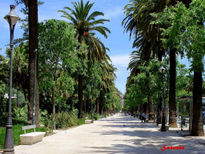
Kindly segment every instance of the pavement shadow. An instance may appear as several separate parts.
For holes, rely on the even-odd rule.
[[[109,119],[107,120],[109,124],[103,125],[101,126],[106,127],[112,127],[115,129],[108,129],[108,130],[101,133],[101,135],[111,135],[130,136],[131,139],[122,140],[120,141],[125,141],[122,143],[128,143],[126,144],[113,144],[112,147],[90,147],[94,153],[117,154],[157,154],[161,153],[172,154],[205,154],[205,138],[200,138],[186,137],[182,137],[174,131],[161,132],[157,126],[153,123],[141,123],[138,119],[130,117],[122,117],[117,119]],[[184,146],[184,150],[169,150],[161,151],[161,149],[164,145],[171,146],[177,146],[181,145]],[[116,129],[119,128],[121,129]]]

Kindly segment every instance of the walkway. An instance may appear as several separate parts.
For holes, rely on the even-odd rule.
[[[16,146],[15,149],[15,154],[156,154],[165,153],[182,154],[180,153],[189,154],[191,153],[196,154],[205,154],[205,137],[181,137],[175,132],[160,132],[155,124],[149,123],[142,123],[138,120],[129,116],[125,116],[124,114],[116,114],[114,116],[94,122],[94,124],[89,124],[66,130],[59,131],[57,134],[50,136],[44,138],[42,142],[32,145],[28,146],[24,145]],[[159,150],[164,146],[162,145],[173,146],[184,146],[184,150],[167,150],[163,151]]]

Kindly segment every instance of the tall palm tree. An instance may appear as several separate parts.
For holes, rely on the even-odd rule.
[[[35,65],[35,52],[38,48],[38,0],[15,0],[17,4],[20,3],[24,3],[27,8],[28,6],[28,10],[29,32],[29,73],[29,95],[28,114],[28,123],[31,123],[33,116],[34,95],[34,83]],[[35,122],[38,126],[39,122],[39,94],[38,75],[38,54],[37,56],[37,72],[36,89],[36,93],[35,91],[36,97],[36,103],[35,118]]]
[[[38,0],[34,0],[30,1],[30,0],[28,1],[29,17],[29,56],[29,97],[28,116],[28,120],[31,121],[33,116],[32,113],[33,113],[34,99],[34,91],[35,65],[35,52],[38,48]],[[38,80],[36,80],[36,93],[35,91],[36,96],[36,100],[35,123],[38,124],[39,124],[39,92]],[[38,59],[37,61],[37,71],[38,69]],[[38,70],[37,72],[36,71],[38,77]],[[36,57],[37,59],[39,58],[37,57]]]
[[[75,28],[77,32],[77,36],[76,36],[80,44],[83,42],[88,45],[88,52],[89,66],[92,62],[93,58],[97,58],[98,60],[102,59],[106,57],[105,55],[106,49],[101,41],[95,37],[95,33],[97,32],[101,34],[106,38],[107,38],[107,33],[110,33],[110,31],[111,30],[101,25],[110,20],[105,19],[96,19],[97,17],[105,15],[101,12],[97,11],[90,13],[92,7],[93,7],[94,3],[91,3],[88,1],[84,4],[83,0],[79,1],[81,2],[73,2],[73,9],[69,7],[64,7],[64,10],[58,10],[64,14],[61,16],[69,20],[70,22]],[[82,85],[83,76],[79,74],[78,79],[78,90],[79,110],[78,117],[80,118],[82,117],[82,113],[83,105],[82,96],[83,92]]]
[[[103,74],[101,78],[102,78],[102,86],[100,91],[100,95],[98,99],[99,100],[98,104],[99,102],[99,113],[102,114],[103,110],[104,108],[105,110],[105,94],[110,92],[112,87],[114,86],[114,80],[116,77],[115,73],[114,73],[116,69],[110,62],[111,62],[110,58],[107,54],[106,56],[107,58],[101,61],[100,66],[102,70]]]
[[[130,36],[134,35],[135,39],[133,43],[133,48],[137,47],[139,52],[140,52],[140,59],[147,61],[154,57],[158,57],[159,61],[162,61],[162,58],[165,53],[165,51],[163,47],[162,48],[162,43],[160,39],[161,38],[160,33],[160,29],[159,25],[154,25],[150,23],[155,19],[150,15],[150,14],[154,12],[159,12],[163,10],[167,3],[167,1],[166,0],[158,1],[153,1],[147,0],[143,1],[135,0],[131,0],[130,3],[125,6],[125,10],[126,16],[123,21],[122,24],[124,25],[125,31],[130,33]],[[158,107],[158,119],[161,119],[160,114],[161,116],[161,100],[163,99],[159,99],[160,101]],[[158,123],[161,123],[161,120],[158,120]],[[135,70],[134,68],[133,71]]]
[[[139,67],[145,64],[144,62],[145,62],[141,56],[142,53],[138,50],[131,52],[131,60],[128,66],[128,70],[129,68],[131,72],[130,76],[137,76],[138,73],[140,73],[140,71]],[[154,121],[154,111],[152,103],[152,98],[150,94],[151,93],[148,93],[147,98],[148,102],[147,103],[148,119],[152,121],[153,119]],[[150,83],[151,81],[149,71],[146,71],[146,75],[148,79],[148,89],[150,89]]]

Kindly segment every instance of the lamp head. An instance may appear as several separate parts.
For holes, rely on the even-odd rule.
[[[17,22],[19,20],[20,20],[19,16],[16,14],[15,9],[15,5],[10,5],[10,12],[3,18],[7,20],[10,26],[14,26]]]

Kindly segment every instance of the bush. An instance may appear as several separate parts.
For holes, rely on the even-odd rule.
[[[78,119],[76,115],[72,112],[68,113],[69,112],[60,112],[62,113],[57,113],[55,118],[56,122],[56,128],[65,128],[73,126],[76,126],[78,123]]]
[[[79,119],[78,120],[78,125],[80,125],[85,124],[85,119],[83,118]]]
[[[93,118],[95,119],[93,120],[99,120],[100,119],[99,114],[94,114]]]
[[[22,107],[18,107],[12,109],[14,109],[13,115],[13,118],[17,119],[21,121],[27,121],[28,109],[28,107],[26,106]]]
[[[53,115],[46,115],[44,119],[43,117],[44,122],[43,120],[44,125],[48,130],[49,133],[52,133],[53,131],[54,122],[53,119]]]

